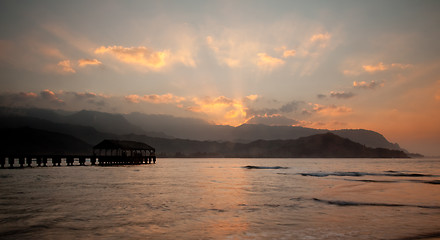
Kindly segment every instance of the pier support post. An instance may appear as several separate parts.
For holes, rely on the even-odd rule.
[[[32,157],[26,157],[26,163],[28,167],[31,167],[32,161]]]
[[[67,156],[66,161],[67,166],[73,166],[74,160],[74,158],[72,157],[68,157]]]
[[[9,157],[8,160],[8,162],[10,166],[10,168],[13,168],[14,163],[15,159],[14,157]]]
[[[42,158],[41,157],[37,157],[36,160],[37,166],[40,167],[42,162]]]
[[[20,157],[19,160],[20,169],[21,168],[25,167],[24,166],[25,161],[24,157]]]
[[[155,165],[156,161],[156,156],[153,156],[153,162]]]
[[[4,166],[6,162],[6,157],[2,157],[1,156],[0,161],[1,168],[4,168]]]
[[[96,157],[91,157],[90,159],[91,165],[96,165]]]
[[[85,157],[79,157],[79,162],[80,166],[85,166],[85,159],[86,161]]]
[[[47,163],[48,159],[47,157],[43,157],[42,159],[43,167],[47,167]]]

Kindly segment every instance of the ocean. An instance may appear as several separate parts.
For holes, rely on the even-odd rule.
[[[43,167],[0,169],[0,239],[370,239],[440,239],[440,158],[404,159],[211,159],[197,158],[193,159],[158,159],[157,164],[124,166],[77,166]]]

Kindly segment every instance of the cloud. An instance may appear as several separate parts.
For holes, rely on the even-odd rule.
[[[410,64],[405,64],[397,63],[393,63],[392,62],[391,67],[395,68],[404,69],[410,68],[414,65]]]
[[[284,50],[283,55],[284,59],[285,58],[291,57],[296,55],[296,51],[292,49],[290,50]]]
[[[326,98],[327,96],[324,94],[319,94],[318,93],[317,98],[322,99]]]
[[[75,68],[74,70],[71,64],[70,60],[64,60],[59,62],[58,61],[57,65],[60,69],[62,72],[67,73],[76,73]]]
[[[292,57],[296,55],[296,50],[292,49],[287,49],[287,47],[285,46],[281,46],[283,47],[275,48],[276,51],[281,52],[282,52],[282,57],[285,58]]]
[[[312,104],[313,113],[314,112],[315,112],[325,116],[337,116],[350,113],[353,111],[351,108],[343,106],[330,105]]]
[[[384,83],[382,82],[377,82],[373,80],[372,81],[368,83],[364,81],[359,82],[355,81],[353,83],[353,87],[358,88],[371,89],[375,89],[377,87],[383,87],[384,85]]]
[[[366,72],[373,73],[379,71],[384,71],[388,69],[389,67],[385,65],[381,62],[380,62],[376,65],[363,65],[362,67]]]
[[[323,33],[325,34],[319,33],[321,34],[316,34],[311,37],[310,40],[311,42],[328,41],[331,37],[332,36],[328,33]]]
[[[96,59],[81,59],[79,60],[78,61],[78,66],[80,67],[84,67],[90,65],[100,65],[103,63]]]
[[[279,111],[283,113],[289,113],[297,111],[299,107],[303,102],[296,101],[292,101],[288,103],[283,105],[279,108]]]
[[[272,70],[275,68],[282,66],[285,63],[284,60],[270,56],[265,53],[258,53],[257,55],[258,57],[257,64],[260,68],[271,71]]]
[[[247,124],[262,124],[272,126],[289,126],[298,125],[300,122],[296,120],[288,118],[278,114],[274,114],[272,115],[258,115],[253,117],[246,121]]]
[[[150,69],[158,70],[164,67],[168,62],[170,56],[170,52],[168,50],[160,51],[154,51],[150,49],[143,46],[137,47],[110,46],[106,47],[102,46],[93,51],[97,54],[109,54],[111,55],[120,61],[125,63],[138,65],[146,67]]]
[[[255,94],[251,95],[249,95],[245,97],[245,101],[254,101],[258,99],[259,97],[259,95]]]
[[[170,103],[179,103],[186,100],[184,97],[175,96],[175,95],[168,93],[167,94],[159,95],[156,94],[139,96],[139,95],[134,94],[126,96],[125,95],[125,100],[129,102],[135,103],[146,102],[157,104]]]
[[[331,91],[330,93],[330,97],[332,97],[340,99],[346,99],[351,98],[355,96],[356,95],[350,92],[345,92],[343,91],[339,92]]]
[[[225,65],[231,68],[235,68],[240,67],[244,64],[249,57],[248,56],[254,47],[252,43],[240,41],[239,42],[234,33],[224,33],[228,36],[222,36],[221,40],[217,39],[212,36],[207,36],[205,39],[207,46],[214,52],[218,62],[222,65]]]
[[[247,112],[247,108],[242,100],[229,98],[224,96],[220,96],[215,98],[208,97],[202,98],[195,98],[191,99],[190,107],[189,105],[185,109],[191,112],[200,113],[208,115],[213,119],[216,124],[220,124],[239,125],[246,121]]]
[[[41,98],[48,101],[61,104],[64,104],[64,101],[59,98],[58,97],[53,91],[46,89],[40,92],[40,94]]]
[[[391,68],[395,68],[404,70],[405,69],[412,67],[412,65],[410,64],[395,63],[389,64],[385,64],[382,62],[380,62],[376,65],[364,65],[362,66],[364,70],[365,71],[371,73],[377,72],[380,71],[385,71]]]
[[[301,101],[291,101],[277,108],[262,108],[258,109],[252,108],[247,109],[247,112],[249,116],[270,116],[280,114],[285,114],[297,112],[301,106],[305,103]]]
[[[318,34],[314,34],[309,40],[309,45],[313,46],[317,46],[320,48],[325,48],[327,47],[330,40],[331,39],[331,35],[328,33],[320,33]]]

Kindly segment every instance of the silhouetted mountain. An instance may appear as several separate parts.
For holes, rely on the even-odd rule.
[[[83,126],[89,126],[94,128],[99,131],[117,134],[123,134],[136,133],[143,134],[146,132],[141,128],[136,126],[128,122],[122,115],[118,114],[114,114],[91,111],[82,110],[71,115],[66,116],[64,122]]]
[[[46,120],[35,118],[30,117],[14,116],[0,116],[0,128],[21,128],[25,127],[37,129],[45,131],[55,132],[69,135],[73,136],[89,144],[94,145],[107,138],[114,138],[117,136],[113,134],[103,133],[97,131],[91,127],[74,125],[70,124],[56,123]]]
[[[271,126],[259,124],[244,124],[237,127],[216,125],[212,125],[203,120],[188,118],[181,118],[164,115],[151,115],[139,113],[131,113],[124,116],[128,121],[149,131],[156,130],[175,137],[184,139],[221,141],[228,141],[246,143],[257,140],[281,140],[296,139],[302,137],[329,132],[362,144],[369,147],[380,148],[387,148],[397,150],[402,150],[398,144],[391,143],[382,135],[374,131],[359,129],[354,129],[336,130],[332,131],[324,129],[315,129],[302,127],[284,126]]]
[[[320,158],[324,157],[329,158],[388,158],[392,157],[401,158],[409,157],[402,151],[379,148],[370,148],[350,140],[331,133],[325,133],[304,137],[294,140],[259,140],[248,143],[240,143],[190,140],[154,138],[134,134],[122,136],[123,140],[131,140],[145,142],[155,147],[159,156],[166,157],[245,157],[264,158],[268,157],[291,158],[306,158],[313,157]]]
[[[151,137],[189,139],[203,141],[223,141],[247,143],[257,140],[283,140],[296,139],[303,137],[330,132],[349,139],[369,147],[378,148],[385,148],[397,150],[402,150],[398,144],[389,143],[383,135],[376,132],[362,129],[351,129],[330,131],[325,129],[315,129],[302,127],[284,126],[272,126],[257,124],[244,124],[237,127],[217,125],[212,125],[205,121],[199,119],[175,117],[167,115],[153,115],[138,113],[133,113],[124,115],[105,113],[93,111],[81,111],[72,113],[59,111],[40,109],[23,109],[0,108],[0,116],[10,116],[33,117],[33,120],[26,120],[22,119],[18,122],[30,122],[29,124],[13,125],[8,125],[17,127],[28,126],[40,129],[70,134],[92,144],[102,140],[102,136],[114,134],[118,135],[127,134],[134,134],[147,135]],[[61,125],[55,126],[45,122],[41,122],[38,118],[51,121]],[[80,126],[87,127],[94,127],[87,129]]]
[[[22,128],[18,128],[0,129],[1,136],[0,141],[2,148],[1,154],[90,154],[92,150],[92,146],[76,138],[69,135],[35,129],[27,127]]]
[[[36,119],[48,120],[48,121],[56,123],[71,124],[81,126],[93,127],[97,131],[114,134],[127,134],[132,133],[145,134],[157,137],[170,137],[162,133],[153,131],[149,132],[144,131],[141,127],[136,126],[126,120],[122,114],[113,114],[94,111],[89,111],[85,110],[77,112],[69,112],[58,110],[54,110],[31,108],[12,108],[0,107],[0,116],[15,117],[15,116],[26,117],[30,117]]]
[[[337,130],[329,131],[337,135],[342,137],[347,138],[355,142],[357,142],[369,147],[378,148],[384,148],[396,150],[401,150],[405,151],[404,149],[400,148],[400,146],[396,143],[390,143],[384,136],[379,133],[370,130],[358,129],[345,129],[341,130]]]

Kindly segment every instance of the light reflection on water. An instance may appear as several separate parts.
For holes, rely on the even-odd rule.
[[[160,159],[157,164],[119,167],[57,167],[14,169],[0,169],[0,237],[6,239],[89,239],[196,239],[403,239],[411,237],[440,236],[440,186],[436,181],[440,180],[440,160],[435,159],[214,159]],[[243,166],[267,166],[267,169],[248,169]],[[280,166],[288,168],[270,168],[275,166]]]

